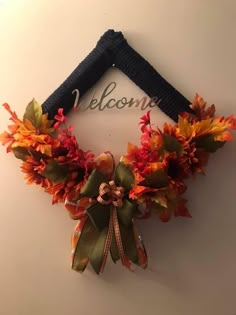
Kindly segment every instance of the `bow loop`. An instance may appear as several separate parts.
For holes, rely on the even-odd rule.
[[[122,200],[124,195],[124,188],[122,187],[117,187],[114,181],[109,181],[109,183],[102,182],[99,187],[99,194],[97,198],[97,201],[102,204],[105,205],[112,205],[115,207],[121,207],[123,203],[122,204]]]

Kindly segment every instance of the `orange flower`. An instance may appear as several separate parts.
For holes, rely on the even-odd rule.
[[[41,106],[39,105],[33,100],[28,106],[28,111],[34,107],[35,112],[39,111],[37,121],[33,125],[34,118],[33,114],[26,111],[29,117],[31,117],[30,114],[33,116],[32,121],[27,118],[26,113],[23,120],[19,119],[15,112],[13,112],[8,104],[3,105],[5,109],[9,112],[11,116],[10,120],[14,121],[14,125],[8,126],[9,132],[5,132],[0,135],[0,140],[4,146],[8,143],[7,152],[13,151],[11,150],[18,147],[25,148],[29,148],[31,147],[37,151],[50,156],[52,155],[52,147],[58,146],[58,141],[55,141],[49,134],[55,130],[51,126],[53,122],[48,119],[48,114],[42,114],[40,111]]]
[[[38,161],[33,158],[34,157],[28,156],[25,161],[22,162],[21,169],[22,171],[25,175],[25,179],[27,184],[32,184],[34,183],[41,186],[41,187],[46,188],[50,187],[52,184],[49,179],[48,179],[42,175],[41,174],[45,167],[46,166],[44,161],[42,160]]]
[[[73,172],[69,174],[66,180],[56,184],[54,183],[50,186],[46,187],[45,192],[49,193],[49,194],[53,195],[52,204],[58,203],[61,202],[65,202],[65,200],[76,200],[79,194],[80,188],[84,185],[85,181],[85,177],[81,179],[81,176],[78,172],[76,175],[76,172]]]

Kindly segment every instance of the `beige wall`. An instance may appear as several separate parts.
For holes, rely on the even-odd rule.
[[[235,196],[236,188],[236,142],[227,144],[224,149],[213,156],[207,169],[207,176],[189,182],[189,189],[186,195],[189,200],[189,207],[193,216],[191,220],[179,218],[165,225],[155,220],[139,223],[149,255],[149,267],[147,271],[138,270],[132,273],[109,262],[102,277],[96,276],[90,268],[82,275],[70,270],[69,262],[70,252],[70,238],[75,222],[70,220],[62,205],[51,206],[50,197],[35,187],[26,187],[19,169],[19,163],[11,156],[5,154],[4,148],[0,147],[0,256],[0,315],[62,315],[66,314],[129,315],[149,314],[172,315],[236,315],[236,228]],[[197,91],[207,100],[216,104],[219,113],[224,114],[236,113],[235,107],[236,65],[235,61],[236,51],[235,35],[236,23],[236,4],[234,0],[155,0],[140,1],[128,0],[75,1],[50,0],[7,0],[0,3],[0,103],[8,101],[21,115],[26,104],[34,97],[41,103],[49,95],[90,51],[104,31],[109,28],[123,31],[132,46],[142,54],[175,86],[190,100]],[[76,113],[69,116],[74,125],[81,147],[99,152],[110,148],[117,157],[125,152],[127,141],[138,142],[139,133],[137,126],[138,117],[143,114],[140,109],[132,110]],[[118,71],[110,70],[94,88],[99,95],[107,83],[115,80],[118,85],[114,96],[141,97],[145,94]],[[152,111],[152,120],[160,125],[169,119],[157,109]],[[8,114],[0,108],[0,131],[8,124]],[[93,91],[86,96],[84,102],[89,101]]]

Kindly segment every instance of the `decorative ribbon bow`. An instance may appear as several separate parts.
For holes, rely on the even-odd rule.
[[[80,221],[76,227],[72,239],[72,245],[73,249],[72,256],[72,269],[79,271],[84,271],[89,261],[97,274],[103,271],[110,251],[111,257],[115,264],[117,260],[121,259],[122,264],[131,270],[131,262],[144,268],[147,266],[147,255],[141,239],[133,222],[134,217],[137,212],[137,203],[129,198],[129,192],[134,181],[133,173],[124,164],[120,162],[113,173],[113,180],[109,180],[109,178],[96,169],[91,173],[87,181],[80,191],[80,196],[78,202],[71,202],[67,201],[66,206],[70,212],[74,211],[74,218],[76,213]],[[87,200],[87,208],[82,204]]]

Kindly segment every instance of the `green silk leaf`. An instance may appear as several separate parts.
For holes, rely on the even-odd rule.
[[[87,265],[89,256],[89,253],[93,251],[94,246],[96,243],[97,239],[99,236],[99,232],[93,225],[89,218],[88,217],[82,228],[80,237],[75,248],[75,252],[73,258],[72,265],[72,269],[81,272],[83,272]]]
[[[108,205],[103,205],[97,202],[96,203],[87,208],[86,211],[90,219],[93,224],[98,230],[102,230],[103,229],[109,225],[110,211],[110,206]]]
[[[51,160],[46,166],[42,174],[44,176],[50,180],[55,183],[59,183],[65,180],[67,176],[68,172],[68,170],[66,166],[58,164],[55,160]]]
[[[168,186],[169,181],[167,176],[164,170],[160,169],[152,173],[145,178],[139,185],[146,186],[153,188],[162,188]]]
[[[42,108],[39,103],[34,100],[36,99],[34,99],[27,105],[23,118],[24,122],[27,118],[37,130],[41,125],[42,119]]]
[[[12,150],[14,154],[17,159],[20,159],[24,161],[26,160],[26,157],[30,155],[27,149],[22,147],[15,147],[17,148],[13,148]]]
[[[132,223],[132,220],[136,211],[137,206],[135,202],[130,201],[127,199],[123,199],[123,203],[122,207],[117,208],[117,215],[119,220],[123,225],[128,226]]]
[[[222,146],[226,143],[223,141],[218,141],[214,140],[214,136],[212,135],[206,135],[201,137],[200,136],[197,140],[196,138],[196,147],[201,148],[202,148],[206,151],[212,153],[216,152],[219,148],[224,147]]]
[[[98,275],[100,272],[104,257],[104,252],[105,244],[107,236],[108,228],[106,228],[101,231],[100,232],[94,245],[92,250],[89,253],[89,260],[94,270]]]
[[[181,155],[183,148],[179,141],[174,137],[170,135],[166,134],[164,134],[163,137],[163,147],[166,151],[171,152],[175,152],[179,155]]]
[[[134,183],[134,177],[133,173],[124,163],[120,162],[117,166],[115,172],[115,181],[116,185],[123,187],[126,190],[124,191],[128,191],[131,190],[132,186]]]
[[[128,226],[130,227],[125,227],[124,225],[120,224],[120,229],[121,237],[125,254],[134,264],[139,264],[139,258],[135,240],[133,228],[133,225]]]
[[[120,259],[120,255],[119,254],[117,245],[114,232],[113,233],[112,240],[110,250],[111,257],[114,263],[115,263]]]
[[[102,182],[108,183],[108,179],[101,173],[96,169],[94,169],[88,178],[87,182],[85,184],[82,188],[80,192],[80,195],[84,197],[89,197],[93,198],[98,196],[99,191],[99,187]]]

